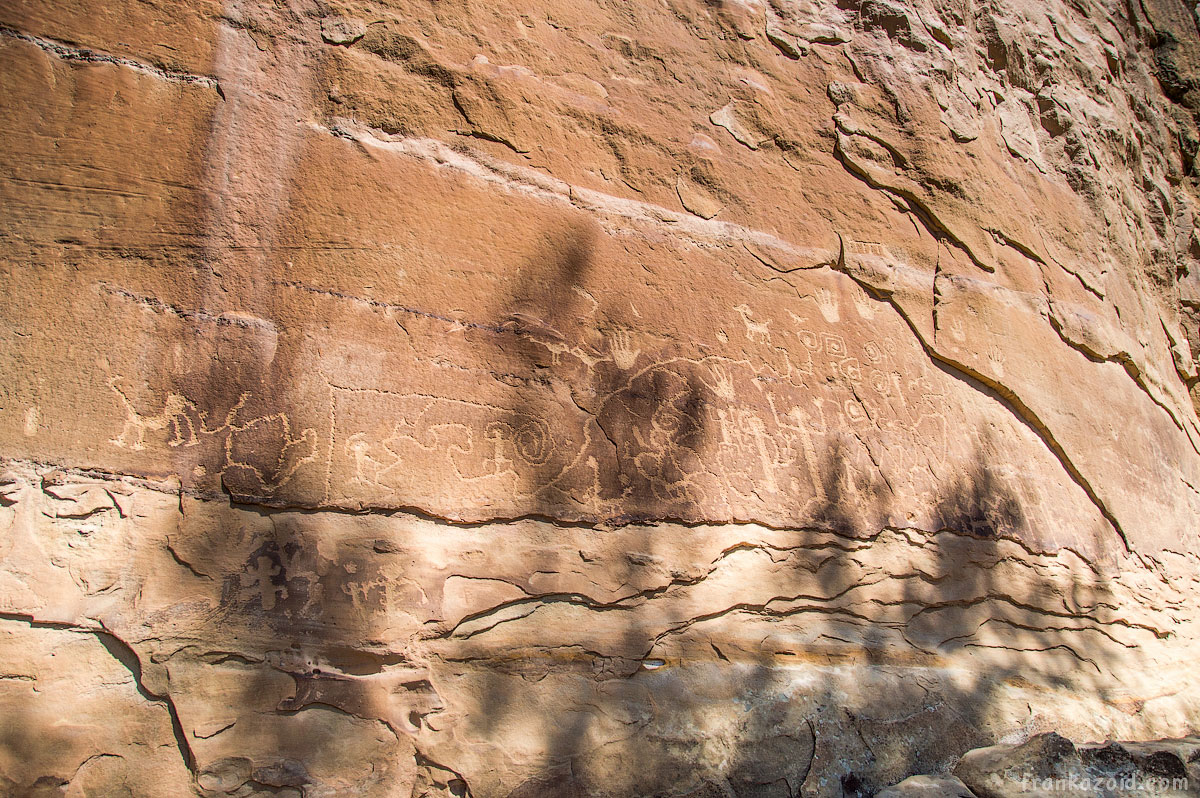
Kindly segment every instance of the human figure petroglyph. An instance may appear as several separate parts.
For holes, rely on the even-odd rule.
[[[586,436],[564,437],[548,419],[527,413],[515,413],[496,405],[422,394],[408,394],[362,389],[341,389],[334,387],[331,393],[335,409],[333,435],[336,444],[333,451],[344,465],[348,483],[375,489],[388,496],[397,495],[429,468],[447,468],[460,481],[500,480],[495,490],[517,490],[524,475],[535,471],[549,485],[584,454]],[[386,420],[390,428],[376,429],[361,426],[365,419]],[[572,440],[580,449],[572,459]]]
[[[749,434],[754,444],[754,449],[763,471],[764,486],[767,492],[772,493],[778,492],[778,487],[775,477],[775,461],[770,451],[772,445],[763,419],[756,415],[748,415],[745,420]]]
[[[697,361],[677,360],[650,366],[627,378],[605,397],[597,420],[616,448],[616,474],[620,483],[619,504],[632,502],[644,508],[663,502],[673,504],[698,502],[706,491],[701,482],[710,479],[703,452],[707,444],[707,428],[711,422],[713,394]]]
[[[378,606],[387,606],[386,596],[389,583],[387,579],[380,578],[364,581],[346,581],[341,586],[341,592],[348,597],[353,608],[359,611],[366,611]],[[371,598],[372,594],[378,594],[381,598],[375,602]],[[352,563],[346,563],[344,567],[352,567]]]
[[[769,392],[764,395],[771,412],[764,414],[742,407],[721,407],[716,410],[717,424],[720,434],[716,444],[718,451],[714,461],[725,466],[713,475],[723,487],[723,492],[762,499],[765,494],[787,493],[797,498],[810,492],[819,498],[823,496],[816,440],[829,432],[821,419],[822,409],[816,406],[807,410],[791,405],[774,393]]]
[[[274,610],[278,600],[286,599],[288,595],[284,565],[265,554],[252,557],[244,572],[241,581],[241,587],[244,595],[248,598],[252,596],[263,610],[269,612]]]
[[[817,431],[824,432],[824,426],[818,423],[814,428],[814,423],[800,407],[792,407],[784,417],[786,421],[781,421],[781,426],[794,432],[796,440],[800,443],[802,459],[817,499],[823,503],[827,500],[817,461],[816,451],[812,438],[812,434]]]
[[[848,432],[876,418],[891,446],[908,437],[915,424],[934,429],[932,400],[913,392],[919,387],[901,383],[887,339],[865,338],[859,317],[843,318],[844,332],[831,329],[823,316],[792,313],[784,331],[801,343],[783,347],[769,343],[770,321],[743,304],[737,312],[747,326],[747,338],[781,353],[779,362],[766,366],[720,355],[651,357],[635,344],[627,326],[601,327],[571,338],[527,329],[514,333],[530,348],[528,358],[545,368],[554,349],[574,380],[592,381],[576,403],[564,403],[530,383],[505,383],[491,402],[472,402],[441,396],[362,388],[334,388],[334,456],[355,501],[408,502],[421,499],[418,475],[433,469],[472,489],[508,493],[513,507],[564,505],[589,518],[678,511],[701,501],[735,506],[784,501],[798,509],[820,505],[823,493],[821,454],[839,428]]]
[[[354,483],[369,485],[381,485],[377,477],[381,462],[370,455],[372,445],[368,438],[367,433],[360,431],[350,435],[344,445],[344,449],[351,457],[354,466],[353,470],[354,476],[350,479]]]

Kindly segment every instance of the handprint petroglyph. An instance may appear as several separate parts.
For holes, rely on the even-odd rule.
[[[876,301],[871,299],[865,292],[861,291],[855,291],[852,295],[852,301],[859,316],[865,320],[869,321],[874,319],[877,311],[877,305]]]
[[[839,321],[840,317],[839,302],[835,293],[830,288],[818,288],[814,294],[813,299],[822,315],[825,320],[830,323],[835,323]]]
[[[985,358],[993,374],[1000,378],[1004,377],[1005,369],[1005,354],[1002,348],[993,343],[988,345],[985,350]]]
[[[737,397],[732,378],[727,367],[720,365],[712,365],[711,371],[715,381],[713,387],[715,394],[719,397],[727,401],[732,401]]]
[[[610,339],[610,354],[615,365],[622,370],[628,370],[633,367],[641,350],[633,348],[631,344],[631,333],[625,329],[617,329],[612,331]]]
[[[966,340],[965,328],[961,319],[955,318],[950,321],[948,326],[948,330],[951,337],[956,341],[963,344]]]

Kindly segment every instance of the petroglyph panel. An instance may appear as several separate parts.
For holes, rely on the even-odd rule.
[[[73,418],[74,406],[37,400],[39,426],[58,431],[32,436],[53,460],[81,440],[92,463],[115,470],[178,478],[185,489],[280,505],[366,509],[410,508],[463,521],[541,515],[572,521],[616,523],[635,519],[756,520],[778,525],[819,524],[859,534],[883,524],[914,523],[934,531],[945,522],[937,494],[983,452],[1026,452],[1047,465],[1044,481],[1029,482],[998,453],[987,476],[1020,498],[1020,514],[969,508],[963,512],[981,532],[1025,535],[1046,545],[1093,546],[1095,511],[1046,449],[1004,407],[935,365],[895,308],[845,275],[824,268],[781,273],[740,246],[698,246],[692,238],[663,239],[653,223],[636,214],[592,224],[554,197],[495,187],[469,170],[441,174],[396,152],[367,165],[349,143],[311,131],[300,134],[305,174],[339,170],[355,178],[311,196],[308,183],[294,182],[293,212],[279,236],[286,255],[267,259],[243,310],[212,313],[195,290],[164,299],[112,278],[95,280],[91,292],[111,313],[112,324],[72,356],[85,362],[79,394],[98,400]],[[351,235],[348,219],[360,220],[352,233],[381,239],[437,221],[460,231],[460,269],[447,272],[445,288],[432,287],[446,256],[433,259],[429,242],[390,243],[351,257],[339,250],[286,249],[322,228],[336,241]],[[688,284],[642,280],[647,268],[665,273],[683,263],[694,279]],[[665,323],[659,309],[677,303],[682,289],[695,311]],[[393,195],[399,181],[441,198],[417,203]],[[372,219],[354,210],[364,194],[380,197]],[[67,434],[87,418],[104,437]],[[870,257],[886,261],[902,249],[867,247]],[[12,422],[24,431],[32,402]]]
[[[619,330],[573,346],[513,327],[497,335],[472,333],[499,351],[519,348],[525,358],[547,364],[548,387],[502,385],[465,376],[451,384],[465,395],[490,396],[488,401],[380,388],[361,378],[355,386],[330,384],[329,502],[367,506],[425,506],[473,520],[481,516],[472,506],[484,499],[488,512],[517,515],[532,513],[591,519],[674,517],[693,519],[712,513],[749,518],[763,515],[811,517],[829,498],[841,470],[863,475],[880,468],[869,461],[903,439],[923,457],[941,463],[949,456],[944,388],[913,347],[898,348],[899,330],[870,325],[862,312],[840,319],[827,309],[841,302],[849,308],[873,302],[845,279],[819,278],[810,301],[773,319],[745,304],[733,309],[746,328],[745,341],[732,340],[726,347],[738,355],[705,355],[678,344],[656,352]],[[878,476],[867,477],[864,490],[888,490]],[[425,324],[431,337],[441,332],[436,321]]]
[[[330,502],[430,506],[444,486],[482,505],[496,497],[509,496],[536,502],[540,491],[565,493],[582,482],[589,454],[595,459],[588,437],[589,430],[577,409],[548,405],[543,415],[482,402],[418,394],[408,395],[364,388],[329,388],[333,430],[329,468],[335,476],[331,481]]]
[[[1200,241],[1195,234],[1197,28],[1188,8],[1158,0],[1122,5],[789,2],[462,3],[391,0],[163,3],[14,0],[0,6],[0,278],[0,795],[573,798],[868,795],[915,772],[946,772],[964,749],[1053,730],[1079,739],[1177,737],[1198,729],[1196,516],[1200,513]]]
[[[1060,480],[1052,486],[1023,482],[1013,470],[989,467],[987,479],[1011,492],[1021,512],[1003,511],[1002,501],[989,497],[969,508],[928,507],[949,476],[985,451],[1030,433],[1003,420],[1007,432],[980,439],[980,430],[997,424],[987,407],[961,404],[961,387],[928,362],[897,319],[848,279],[809,272],[798,303],[742,304],[713,319],[709,331],[731,330],[720,355],[677,344],[659,350],[623,331],[594,330],[577,321],[569,340],[542,332],[535,317],[489,329],[423,316],[406,326],[445,354],[427,357],[411,381],[429,389],[406,393],[399,384],[371,385],[387,368],[383,362],[355,371],[356,385],[330,383],[326,503],[352,507],[419,508],[462,521],[539,514],[570,520],[613,522],[657,518],[692,520],[715,517],[824,524],[852,532],[881,524],[918,522],[936,529],[951,516],[983,534],[1045,534],[1055,528],[1062,509],[1044,498],[1059,489],[1073,496],[1071,510],[1092,518],[1085,497]],[[507,380],[508,357],[544,364],[542,383]],[[488,370],[465,359],[447,368],[465,347],[495,351]],[[1095,530],[1088,526],[1056,534],[1058,544],[1082,545]],[[457,329],[463,343],[448,349],[442,337]],[[364,310],[385,319],[396,310],[378,306]],[[341,307],[347,300],[326,296],[320,301]]]

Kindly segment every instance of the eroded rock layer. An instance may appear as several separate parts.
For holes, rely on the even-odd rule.
[[[1194,231],[1200,38],[1192,9],[1178,1],[1006,3],[959,0],[740,0],[491,4],[458,0],[12,2],[0,8],[2,260],[0,426],[0,788],[16,795],[766,796],[867,794],[917,773],[945,772],[965,750],[1055,730],[1076,740],[1178,738],[1197,731],[1200,501],[1200,239]]]

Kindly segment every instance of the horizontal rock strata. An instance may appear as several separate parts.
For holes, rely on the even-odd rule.
[[[1194,233],[1198,23],[1184,3],[721,0],[496,4],[448,0],[18,2],[0,7],[0,252],[6,289],[0,297],[0,790],[16,795],[709,796],[865,795],[917,773],[946,772],[964,751],[1053,730],[1077,740],[1180,738],[1200,728],[1195,665],[1200,523],[1200,238]]]

